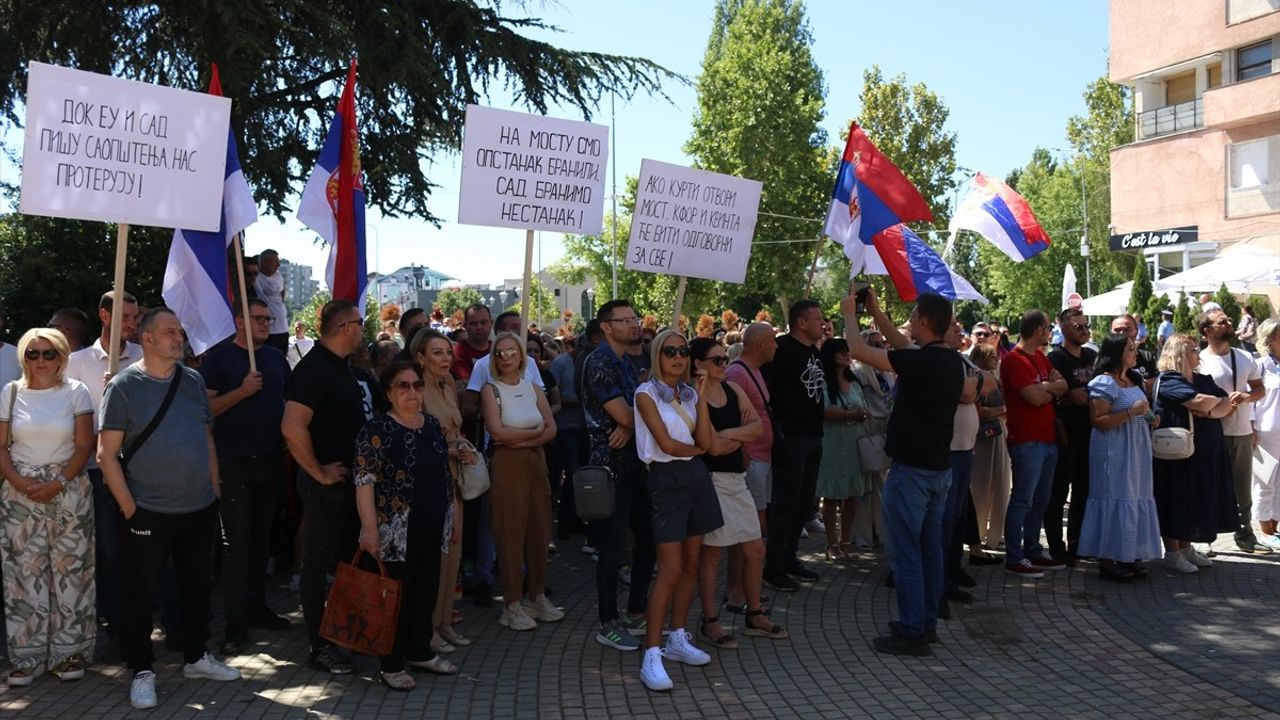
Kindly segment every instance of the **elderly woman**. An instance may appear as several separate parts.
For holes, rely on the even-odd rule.
[[[457,672],[456,666],[433,653],[430,647],[432,616],[438,592],[441,553],[457,540],[459,527],[453,526],[454,484],[448,465],[448,446],[439,422],[422,412],[424,382],[415,364],[399,359],[386,367],[379,381],[390,402],[390,411],[368,421],[357,437],[355,469],[356,500],[361,525],[359,548],[384,561],[388,574],[402,582],[401,606],[392,653],[380,659],[382,682],[395,691],[411,691],[416,684],[405,670],[406,665],[443,675]]]
[[[1165,344],[1158,362],[1159,375],[1153,392],[1155,408],[1162,427],[1190,428],[1194,421],[1194,455],[1182,460],[1153,459],[1154,492],[1165,549],[1165,565],[1178,572],[1192,574],[1213,562],[1190,546],[1192,542],[1212,543],[1220,532],[1233,531],[1239,527],[1231,471],[1226,451],[1221,419],[1235,410],[1226,394],[1210,377],[1194,372],[1201,362],[1197,340],[1185,335],[1173,335]]]
[[[551,540],[551,496],[543,447],[555,438],[556,427],[547,397],[524,376],[528,359],[523,342],[515,334],[504,332],[497,335],[492,346],[491,381],[481,389],[481,403],[484,422],[493,442],[490,497],[493,532],[497,548],[505,606],[497,622],[515,631],[534,630],[539,622],[558,622],[565,614],[545,596],[548,561],[548,546]],[[528,602],[523,602],[522,582],[527,568]]]
[[[1261,324],[1258,331],[1258,342],[1262,353],[1257,365],[1263,377],[1264,398],[1255,403],[1253,420],[1258,439],[1257,448],[1263,461],[1254,463],[1253,493],[1255,513],[1262,531],[1261,544],[1273,550],[1280,550],[1280,536],[1277,532],[1280,519],[1280,459],[1280,324],[1274,319],[1268,319]]]
[[[461,476],[463,466],[474,464],[477,459],[469,444],[462,440],[461,432],[462,422],[455,384],[449,371],[454,359],[452,342],[438,330],[422,327],[415,332],[409,348],[411,358],[422,368],[424,383],[422,407],[425,413],[435,419],[440,425],[449,448],[450,471],[455,483]],[[455,486],[453,505],[454,532],[449,547],[442,551],[440,577],[433,618],[432,650],[448,653],[460,646],[470,645],[472,641],[456,631],[452,622],[455,592],[461,558],[462,499]]]
[[[66,338],[55,329],[38,328],[27,331],[17,345],[23,377],[7,384],[0,392],[0,552],[3,559],[4,595],[9,658],[16,668],[8,677],[9,686],[29,686],[47,667],[63,681],[84,678],[86,665],[93,657],[97,628],[95,612],[93,503],[91,486],[83,469],[95,445],[90,394],[83,383],[63,377],[69,354]]]
[[[1101,578],[1123,582],[1148,574],[1139,562],[1159,558],[1161,554],[1160,527],[1152,488],[1151,427],[1158,425],[1159,418],[1149,414],[1149,405],[1142,385],[1131,380],[1127,372],[1137,364],[1137,344],[1125,335],[1113,334],[1103,340],[1095,363],[1094,378],[1088,383],[1092,429],[1089,451],[1090,488],[1082,525],[1079,555],[1099,557]]]

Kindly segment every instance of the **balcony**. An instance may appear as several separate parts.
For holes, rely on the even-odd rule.
[[[1148,111],[1139,114],[1138,125],[1139,140],[1143,140],[1202,127],[1204,126],[1204,112],[1202,99],[1197,99]]]
[[[1280,119],[1280,106],[1275,98],[1280,98],[1280,72],[1274,72],[1260,77],[1208,90],[1204,95],[1206,123],[1212,128],[1228,128],[1249,125]]]

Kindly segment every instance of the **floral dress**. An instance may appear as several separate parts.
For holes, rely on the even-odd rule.
[[[858,444],[858,439],[867,435],[867,421],[852,423],[846,421],[826,419],[823,426],[823,451],[817,483],[817,496],[825,499],[836,500],[861,497],[866,493],[868,485],[861,467]],[[850,382],[848,392],[837,392],[834,404],[845,410],[866,409],[867,405],[861,386],[856,382]],[[830,398],[824,383],[823,398]]]
[[[443,528],[440,540],[442,552],[447,550],[453,521],[454,483],[448,465],[448,447],[439,422],[431,415],[423,415],[424,422],[421,428],[407,428],[388,414],[368,420],[356,439],[355,485],[373,485],[382,558],[386,562],[404,561],[410,531],[432,531]]]

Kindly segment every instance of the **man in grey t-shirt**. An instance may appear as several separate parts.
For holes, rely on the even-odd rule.
[[[102,403],[98,459],[105,483],[120,508],[125,528],[122,541],[122,607],[119,636],[122,652],[134,676],[129,697],[134,708],[149,708],[157,705],[151,638],[153,601],[161,568],[172,555],[177,583],[185,677],[225,681],[240,679],[240,673],[208,654],[211,556],[218,526],[216,502],[219,491],[216,455],[211,428],[213,417],[202,376],[182,365],[184,343],[181,324],[173,312],[160,306],[147,312],[138,323],[143,360],[117,373],[108,384]],[[165,397],[172,391],[172,400],[165,409]],[[121,450],[129,456],[126,463],[120,459]],[[159,417],[149,436],[146,429]]]

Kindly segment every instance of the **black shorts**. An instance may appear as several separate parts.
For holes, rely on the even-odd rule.
[[[682,541],[689,537],[703,535],[721,527],[723,523],[721,508],[710,475],[701,459],[695,457],[688,460],[651,463],[648,467],[648,484],[652,505],[654,542],[657,544]]]

